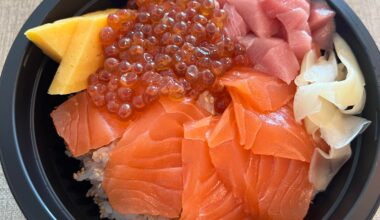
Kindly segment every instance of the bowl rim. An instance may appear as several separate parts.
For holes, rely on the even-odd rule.
[[[5,177],[8,185],[16,201],[26,218],[54,219],[58,216],[68,219],[73,219],[73,217],[68,211],[62,203],[58,204],[60,209],[54,213],[49,209],[35,188],[26,169],[25,165],[20,152],[15,122],[15,93],[17,86],[18,73],[23,63],[24,56],[29,42],[23,34],[27,29],[42,24],[45,18],[60,0],[43,0],[38,7],[34,10],[20,30],[9,52],[3,68],[0,80],[0,94],[12,94],[5,96],[0,96],[0,115],[2,123],[9,127],[0,130],[0,158]],[[366,185],[350,210],[346,215],[346,219],[371,219],[374,215],[380,202],[380,191],[377,195],[373,192],[379,191],[380,181],[380,150],[375,157],[376,162],[372,167],[372,171],[366,182]],[[365,46],[367,54],[375,54],[375,56],[368,57],[373,68],[380,74],[380,53],[373,39],[364,25],[361,21],[348,5],[343,0],[328,0],[329,4],[333,6],[345,20],[352,29],[354,33],[360,42],[366,42]],[[58,198],[50,185],[47,179],[45,181],[50,188],[49,192],[51,197]],[[380,104],[380,88],[378,82],[374,82],[377,88],[377,100]],[[380,120],[380,109],[376,109],[378,122],[374,122],[379,124]],[[12,74],[16,69],[16,74]],[[380,149],[380,145],[375,147]],[[60,203],[59,199],[55,201]]]

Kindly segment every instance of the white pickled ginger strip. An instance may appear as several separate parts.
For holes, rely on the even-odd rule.
[[[318,58],[315,50],[311,50],[306,54],[302,63],[300,75],[294,80],[297,86],[307,85],[312,83],[321,82],[331,82],[335,81],[338,75],[338,67],[335,54],[334,52],[330,53],[326,53],[326,55]]]
[[[296,120],[300,121],[306,117],[319,111],[321,104],[321,97],[334,104],[342,113],[349,114],[359,114],[363,110],[366,97],[364,88],[365,84],[363,76],[353,52],[344,40],[340,36],[336,34],[334,38],[334,43],[337,54],[342,63],[338,65],[333,50],[329,54],[329,60],[324,57],[316,58],[317,54],[314,50],[307,53],[303,61],[300,75],[296,78],[295,82],[298,87],[294,102],[295,116]]]
[[[364,79],[361,71],[353,52],[347,44],[337,33],[334,37],[334,44],[336,53],[339,59],[343,63],[338,64],[334,51],[322,57],[317,57],[318,53],[315,51],[311,51],[306,54],[303,61],[300,75],[296,78],[295,82],[298,87],[294,100],[294,111],[295,119],[299,122],[303,120],[307,132],[312,135],[314,139],[322,138],[330,147],[329,154],[316,147],[312,158],[309,173],[309,179],[317,192],[325,190],[330,181],[343,165],[351,156],[350,142],[370,125],[370,121],[353,115],[361,113],[365,103],[366,96]]]
[[[326,100],[322,100],[322,104],[320,112],[316,113],[312,115],[308,116],[308,120],[314,124],[315,126],[319,127],[321,136],[331,148],[337,149],[342,148],[350,143],[355,137],[366,129],[369,125],[370,121],[360,117],[349,115],[342,114],[335,106]]]
[[[351,155],[351,150],[350,145],[346,145],[345,147],[338,149],[331,148],[328,154],[317,147],[313,154],[310,166],[309,175],[309,181],[313,184],[315,192],[324,191],[332,179],[340,169],[344,165]]]

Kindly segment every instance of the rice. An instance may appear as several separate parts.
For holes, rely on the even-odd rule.
[[[77,172],[72,175],[76,181],[90,181],[92,187],[88,191],[86,195],[88,197],[93,197],[94,202],[99,206],[100,213],[100,217],[105,219],[126,220],[166,220],[167,218],[156,216],[136,214],[124,215],[116,211],[112,208],[104,191],[103,192],[102,183],[104,174],[104,170],[108,161],[111,150],[115,147],[115,143],[111,143],[111,144],[103,147],[95,151],[90,152],[85,155],[78,158],[82,163],[81,169]],[[67,152],[68,156],[71,155]]]

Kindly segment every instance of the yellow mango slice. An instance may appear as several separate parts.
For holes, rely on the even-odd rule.
[[[79,21],[82,17],[73,17],[70,18],[59,20],[52,23],[45,24],[31,29],[25,32],[26,37],[35,44],[48,56],[57,62],[61,62],[62,58],[66,51]],[[83,15],[83,17],[87,17],[101,16],[107,15],[115,11],[117,9],[106,9],[108,10],[94,12]]]
[[[77,27],[65,54],[49,89],[48,93],[54,95],[58,94],[60,95],[72,93],[80,91],[87,87],[87,80],[88,76],[96,71],[102,65],[104,60],[101,42],[100,43],[99,34],[100,30],[107,25],[107,15],[97,15],[99,16],[87,17],[83,17],[78,22]]]

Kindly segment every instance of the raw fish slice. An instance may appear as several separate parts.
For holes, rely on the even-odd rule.
[[[312,45],[312,39],[309,26],[307,22],[308,18],[308,13],[300,8],[296,8],[291,10],[277,15],[277,17],[284,26],[287,33],[287,40],[290,47],[297,57],[297,58],[301,60],[307,52],[311,49]]]
[[[264,156],[252,155],[250,165],[248,169],[247,178],[249,182],[246,197],[251,208],[255,212],[258,219],[301,219],[306,215],[311,199],[312,191],[312,187],[308,180],[307,175],[309,167],[307,163],[268,156]]]
[[[255,72],[248,69],[242,68],[229,71],[222,79],[222,83],[227,86],[232,98],[232,104],[224,113],[212,132],[209,137],[209,146],[213,148],[218,145],[228,143],[235,138],[240,145],[246,149],[251,149],[254,154],[261,154],[287,158],[310,162],[311,157],[315,146],[311,137],[306,132],[302,124],[298,124],[294,118],[292,109],[286,105],[292,98],[292,88],[272,77]],[[237,137],[233,136],[237,131]],[[269,85],[274,87],[267,87]]]
[[[316,30],[320,28],[333,20],[335,13],[328,5],[325,1],[312,1],[311,6],[310,12],[309,23],[311,30]]]
[[[308,179],[309,164],[298,161],[292,160],[291,159],[286,176],[281,179],[281,183],[276,188],[276,192],[270,204],[267,214],[271,219],[287,220],[290,219],[303,219],[307,214],[312,197],[313,188],[311,184]],[[274,170],[273,176],[277,176],[283,170],[277,170],[279,171]],[[275,160],[284,160],[279,158],[275,158]],[[271,193],[270,188],[267,192]]]
[[[276,19],[268,17],[261,5],[261,0],[227,0],[231,5],[235,6],[236,9],[243,18],[246,23],[252,32],[256,35],[260,37],[270,37],[277,33],[279,29],[279,23]]]
[[[246,212],[249,212],[253,219],[301,219],[306,215],[311,199],[312,191],[312,186],[308,180],[308,164],[303,162],[261,155],[255,155],[248,151],[243,149],[236,141],[232,140],[230,143],[226,142],[225,143],[210,149],[210,153],[211,159],[219,175],[228,188],[233,190],[234,196],[244,201],[244,208]]]
[[[179,218],[182,207],[182,192],[183,188],[182,169],[182,159],[181,152],[183,135],[183,123],[191,121],[198,120],[208,115],[199,109],[191,102],[187,100],[179,101],[173,101],[168,99],[162,98],[151,106],[145,111],[141,113],[141,117],[134,120],[125,132],[120,140],[110,154],[110,158],[105,170],[103,188],[107,196],[112,207],[117,211],[123,214],[145,214],[170,218]]]
[[[335,13],[328,5],[325,1],[311,1],[311,9],[309,21],[309,24],[312,32],[313,40],[321,49],[327,50],[332,48],[334,34],[335,30],[335,26],[334,19]]]
[[[277,77],[289,85],[296,77],[300,68],[297,58],[294,53],[290,48],[288,44],[285,43],[270,49],[261,60],[260,62],[255,65],[255,69],[256,69]]]
[[[302,9],[309,17],[310,9],[310,4],[308,0],[262,0],[261,4],[264,9],[265,13],[269,16],[273,18],[276,18],[279,14],[287,12],[294,9]]]
[[[243,144],[245,149],[251,149],[254,154],[267,155],[310,162],[315,145],[310,135],[307,134],[305,129],[302,124],[298,124],[293,117],[293,112],[291,108],[285,106],[274,112],[264,114],[256,112],[248,108],[237,99],[233,99],[233,104],[235,116],[238,125],[238,129],[240,137],[240,143]]]
[[[331,20],[330,22],[318,29],[314,30],[312,30],[312,34],[313,40],[319,47],[320,48],[326,50],[330,50],[333,46],[333,42],[334,34],[336,29],[334,20]]]
[[[246,35],[238,38],[238,42],[244,46],[246,48],[252,47],[251,46],[256,39],[260,39],[258,38],[252,33],[249,33]],[[264,55],[258,55],[256,59],[252,58],[255,60],[259,58],[262,59],[260,58]],[[267,50],[263,50],[261,53],[265,52]],[[255,54],[253,53],[250,55],[255,56]]]
[[[228,37],[232,39],[236,39],[239,37],[245,36],[248,32],[248,28],[245,22],[238,12],[237,12],[235,7],[232,5],[228,3],[226,3],[223,8],[226,11],[227,15],[227,20],[224,27],[224,31]]]
[[[282,82],[274,77],[261,73],[249,68],[235,68],[224,75],[221,79],[222,84],[226,86],[230,92],[231,96],[239,96],[241,100],[244,100],[244,103],[254,109],[258,112],[270,112],[275,111],[286,104],[293,98],[295,92],[295,88],[294,84],[288,85]]]
[[[55,109],[51,114],[55,126],[58,134],[65,140],[68,148],[73,156],[76,157],[83,155],[91,150],[99,148],[108,144],[120,137],[123,133],[130,123],[128,120],[120,120],[117,115],[109,113],[106,108],[98,108],[92,103],[86,93],[85,91],[70,98]]]
[[[182,153],[184,184],[184,189],[182,199],[183,208],[181,216],[181,219],[244,219],[248,216],[243,212],[242,202],[234,198],[230,190],[228,190],[220,180],[210,159],[206,138],[207,132],[213,119],[211,117],[202,119],[199,121],[187,123],[185,125],[185,138],[182,143]]]
[[[217,168],[220,177],[229,189],[232,189],[233,194],[241,198],[243,197],[246,189],[245,183],[245,174],[247,171],[249,160],[250,151],[246,150],[239,144],[238,133],[234,117],[232,106],[230,105],[225,111],[219,120],[214,123],[210,129],[210,135],[208,138],[208,145],[210,148],[210,154],[212,162]]]
[[[251,35],[240,39],[240,42],[247,46],[247,53],[249,58],[254,65],[255,69],[276,77],[282,80],[288,84],[297,76],[300,67],[297,58],[294,53],[286,42],[280,39],[276,38],[256,38]]]
[[[290,47],[295,54],[298,59],[301,60],[308,51],[312,49],[312,39],[311,34],[304,30],[297,30],[289,33],[288,33],[287,37],[289,44]]]
[[[286,42],[281,39],[275,38],[260,38],[256,37],[253,35],[248,35],[240,39],[240,43],[242,43],[247,49],[247,53],[249,57],[254,64],[259,63],[269,50],[278,46],[286,44]]]
[[[175,127],[182,126],[184,122],[193,120],[198,119],[203,117],[207,114],[195,105],[189,100],[185,100],[181,102],[177,101],[173,101],[165,98],[162,98],[155,104],[150,107],[149,106],[149,110],[144,112],[142,117],[137,120],[132,121],[130,125],[123,135],[124,138],[119,141],[121,146],[128,144],[126,141],[131,142],[142,133],[146,131],[150,131],[150,137],[157,140],[164,139],[167,135],[171,136],[173,133],[166,130],[174,128],[177,133],[176,136],[183,136],[183,129],[176,129]],[[168,126],[164,129],[161,127],[167,123],[174,125],[172,126]]]

